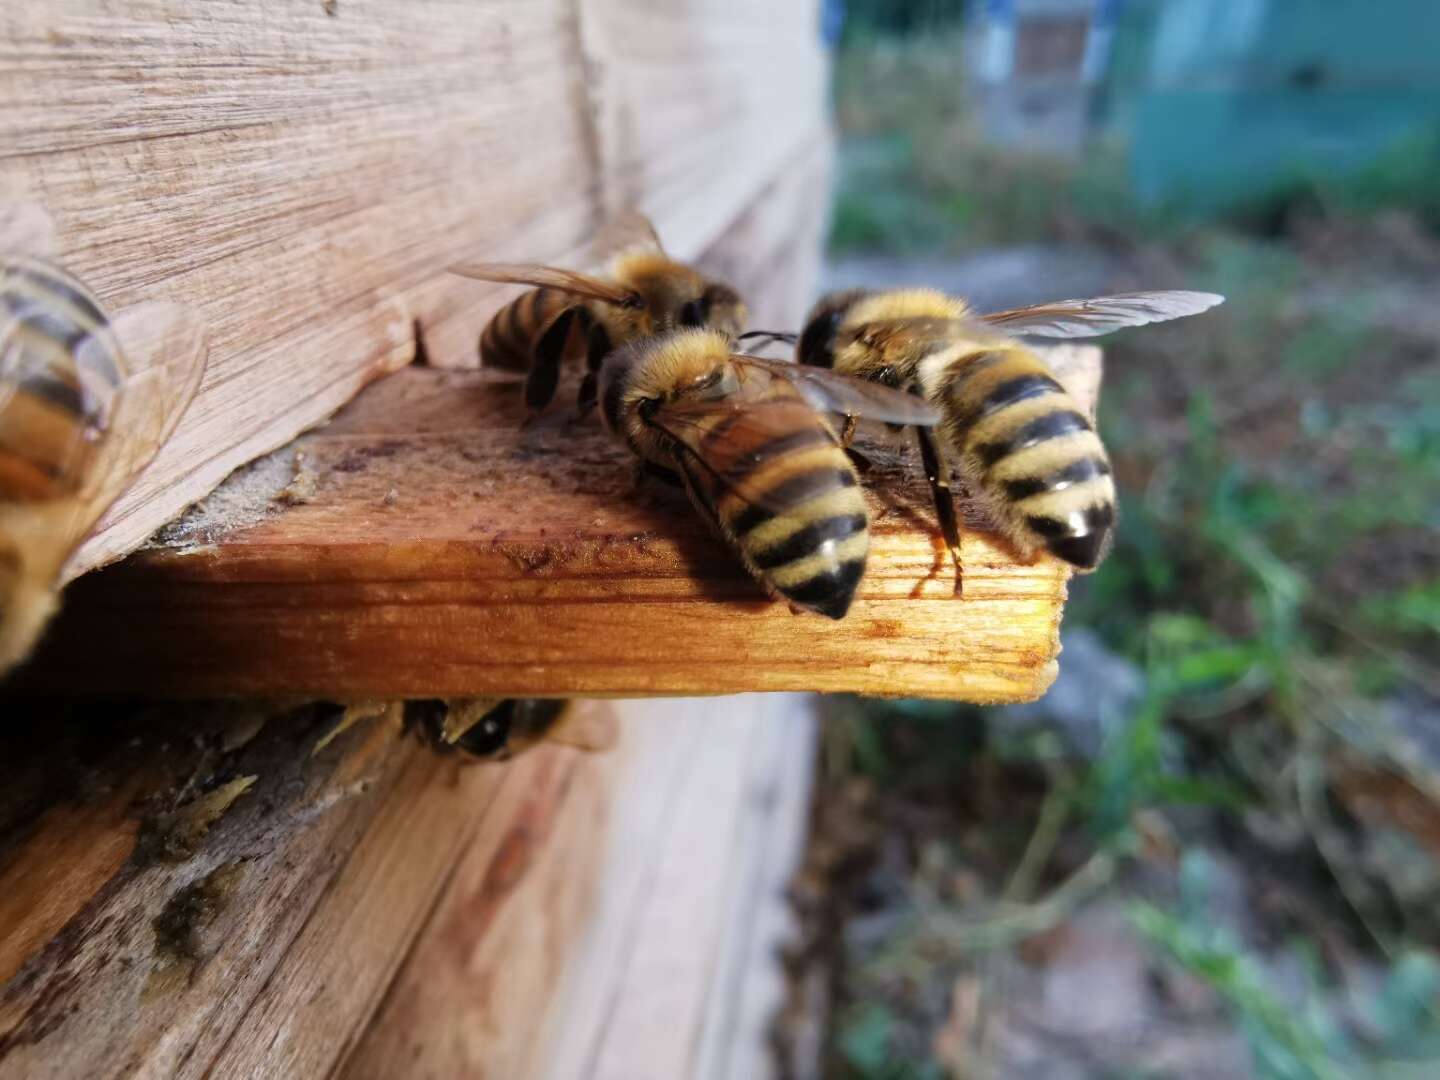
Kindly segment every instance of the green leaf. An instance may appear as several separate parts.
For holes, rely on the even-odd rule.
[[[1154,801],[1163,804],[1213,806],[1239,812],[1250,806],[1252,801],[1244,789],[1236,785],[1220,781],[1180,776],[1161,776],[1153,779],[1150,786]]]

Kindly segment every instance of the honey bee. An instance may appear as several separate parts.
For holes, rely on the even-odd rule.
[[[583,707],[568,699],[527,699],[475,698],[406,702],[406,721],[419,732],[424,741],[442,753],[454,748],[480,761],[506,761],[543,743],[565,745],[592,752],[609,751],[618,739],[612,715]]]
[[[921,426],[915,430],[942,533],[956,569],[955,592],[962,589],[958,526],[949,487],[949,464],[957,465],[971,492],[983,498],[999,528],[1027,557],[1043,549],[1083,572],[1095,569],[1107,553],[1116,517],[1115,491],[1108,457],[1091,421],[1036,354],[1013,335],[1059,338],[1093,337],[1115,330],[1198,314],[1222,302],[1223,296],[1204,292],[1156,291],[1048,303],[975,316],[964,301],[927,288],[876,292],[850,291],[825,296],[809,314],[797,345],[798,362],[919,394],[943,416],[934,435]]]
[[[452,267],[453,272],[480,280],[537,286],[498,311],[482,331],[478,347],[483,365],[504,370],[528,371],[524,399],[532,412],[544,409],[553,397],[568,344],[573,334],[585,338],[586,374],[579,391],[578,409],[583,416],[595,406],[598,370],[607,354],[634,339],[684,327],[709,327],[735,338],[747,319],[747,307],[732,287],[706,278],[693,268],[667,256],[650,221],[633,213],[615,219],[599,246],[617,249],[603,277],[536,264],[468,263]]]
[[[54,234],[47,215],[33,204],[0,205],[0,674],[26,657],[58,605],[67,560],[173,430],[198,387],[208,353],[204,328],[196,313],[173,303],[146,302],[108,317],[89,288],[53,262]]]
[[[783,596],[793,608],[840,619],[847,613],[864,570],[868,547],[868,515],[854,469],[826,413],[906,425],[930,425],[940,414],[916,396],[837,374],[736,353],[731,337],[713,330],[691,329],[634,341],[610,354],[600,372],[601,413],[608,430],[624,441],[640,461],[678,476],[699,514],[732,546],[747,569],[771,595]]]

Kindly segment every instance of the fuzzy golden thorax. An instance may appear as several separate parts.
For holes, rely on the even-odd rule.
[[[934,289],[916,288],[891,290],[869,294],[850,307],[842,324],[843,329],[853,329],[870,322],[914,318],[965,318],[970,312],[966,302]]]
[[[641,338],[611,353],[602,369],[598,386],[605,425],[643,459],[669,467],[672,461],[668,440],[647,421],[659,406],[683,396],[702,394],[721,396],[736,389],[736,376],[730,361],[731,339],[721,332],[709,329],[681,329],[656,338]]]
[[[626,308],[605,304],[593,304],[594,312],[616,344],[631,341],[640,336],[655,335],[684,327],[710,327],[733,338],[741,332],[748,317],[747,309],[737,293],[728,286],[708,280],[689,266],[652,251],[622,254],[613,261],[610,272],[614,280],[643,298],[643,307]]]
[[[798,348],[797,359],[802,363],[830,367],[842,373],[904,388],[915,380],[918,361],[935,350],[936,335],[951,331],[938,325],[931,334],[902,325],[915,320],[930,320],[947,323],[967,316],[969,308],[964,302],[932,289],[901,289],[878,292],[859,290],[832,294],[822,299],[809,314]]]
[[[935,353],[954,331],[947,324],[967,316],[968,308],[964,302],[930,289],[906,289],[873,294],[861,299],[848,310],[837,332],[833,367],[841,373],[878,382],[898,388],[905,388],[916,382],[920,361]],[[934,322],[934,327],[927,331],[923,322]]]

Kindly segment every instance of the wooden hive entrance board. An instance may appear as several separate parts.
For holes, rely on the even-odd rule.
[[[15,678],[20,689],[173,695],[311,695],[320,697],[638,695],[811,689],[1001,702],[1034,699],[1052,682],[1068,569],[1050,558],[1022,563],[970,504],[964,507],[964,599],[952,596],[953,575],[913,448],[865,447],[876,463],[865,479],[874,519],[869,569],[851,613],[840,622],[796,614],[765,596],[677,492],[657,483],[636,488],[631,459],[594,419],[575,424],[563,407],[522,432],[519,388],[473,373],[410,368],[371,387],[329,425],[249,468],[137,556],[77,582],[40,652]],[[1093,406],[1099,375],[1099,350],[1077,345],[1051,354],[1057,374],[1086,406]],[[83,686],[74,678],[76,657],[85,657]]]

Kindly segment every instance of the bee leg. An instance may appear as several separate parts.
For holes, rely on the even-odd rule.
[[[852,447],[846,447],[845,451],[851,462],[860,473],[867,473],[873,466],[873,462],[865,455]]]
[[[954,590],[956,596],[963,596],[963,575],[958,526],[949,480],[948,469],[939,456],[930,432],[918,426],[916,432],[926,476],[929,483],[943,538],[950,553],[956,572]]]
[[[858,417],[852,414],[847,414],[844,418],[842,430],[840,434],[840,446],[848,451],[854,436],[858,422]]]
[[[634,472],[634,480],[637,490],[648,480],[658,481],[670,487],[683,488],[684,484],[681,478],[673,471],[651,461],[637,461]]]
[[[596,406],[598,375],[604,359],[612,350],[612,344],[609,336],[603,325],[593,322],[589,327],[587,339],[587,353],[586,374],[581,384],[577,403],[578,417],[582,419]]]
[[[561,312],[542,333],[536,343],[534,364],[527,378],[525,388],[525,403],[535,414],[544,409],[552,400],[558,383],[565,345],[568,339],[578,308],[570,307]]]

